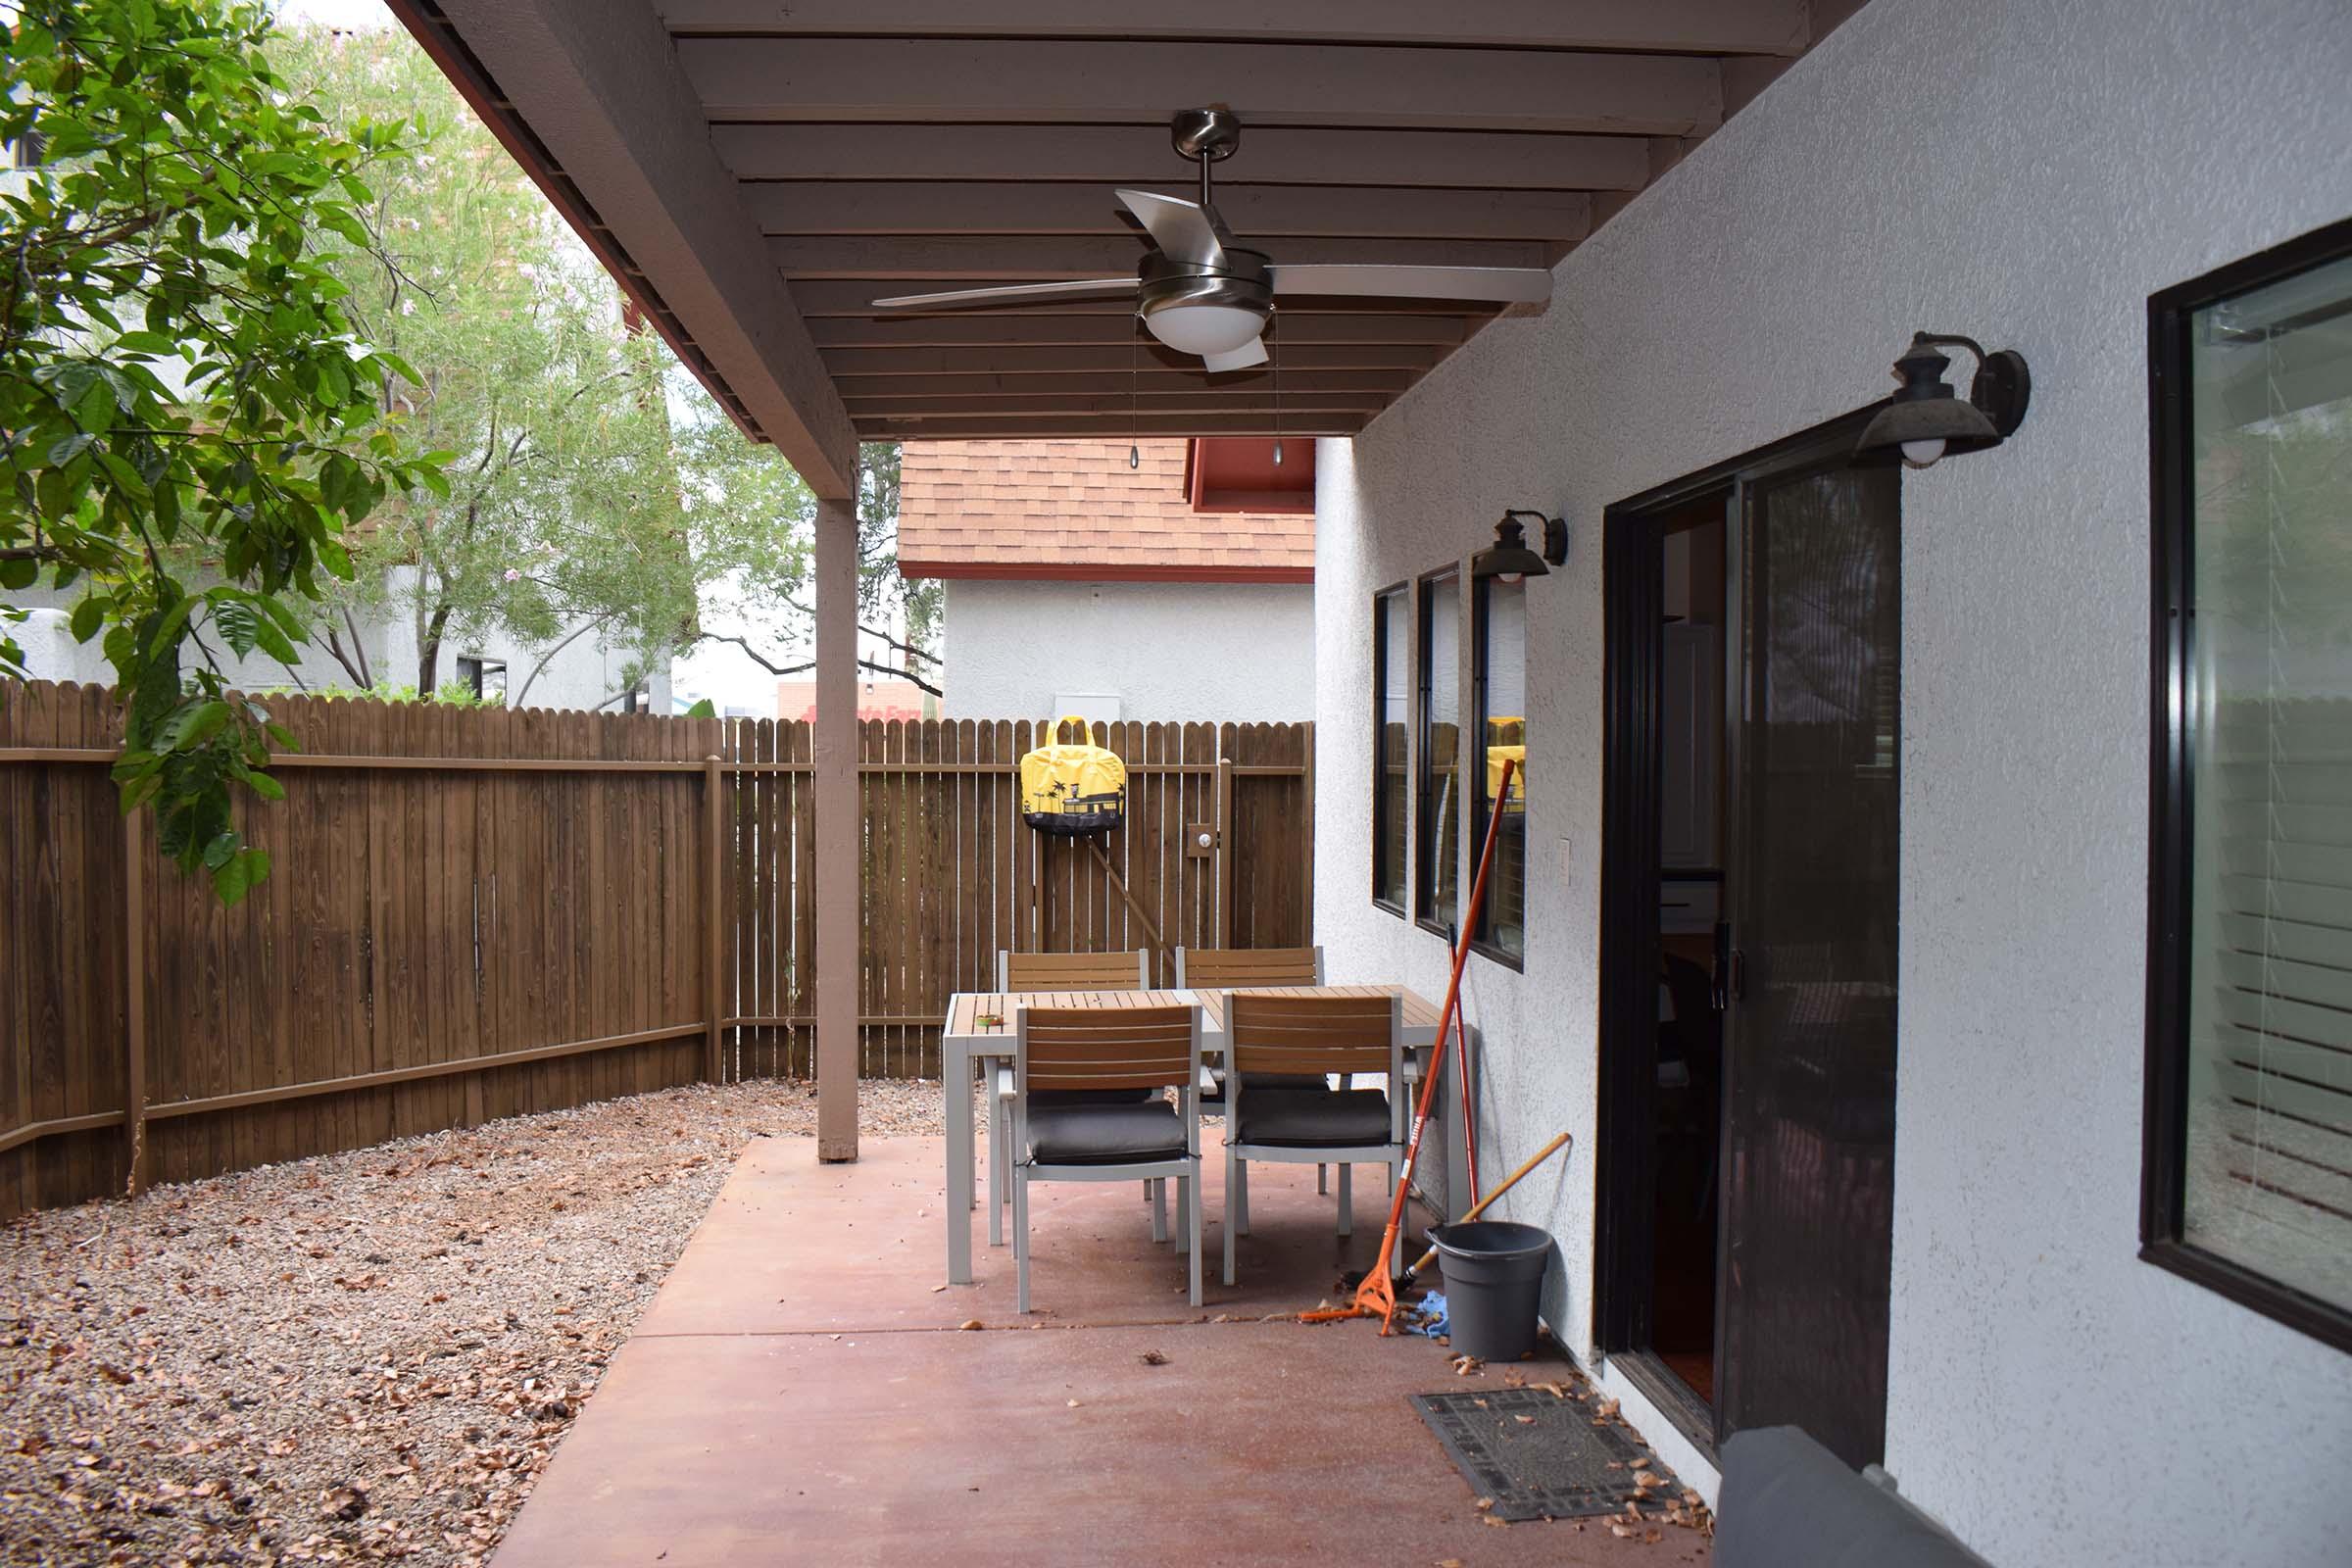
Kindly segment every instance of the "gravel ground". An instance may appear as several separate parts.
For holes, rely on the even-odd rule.
[[[416,1138],[27,1217],[0,1232],[0,1564],[370,1562],[471,1565],[485,1560],[751,1137],[814,1135],[814,1093],[807,1083],[771,1079],[733,1087],[683,1089]],[[862,1086],[861,1126],[869,1133],[938,1133],[942,1114],[937,1083],[879,1081]]]

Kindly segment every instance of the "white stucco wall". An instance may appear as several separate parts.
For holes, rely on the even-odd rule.
[[[1964,332],[2026,352],[2034,375],[2034,412],[2010,445],[1904,477],[1901,1020],[1887,1463],[1911,1496],[2002,1565],[2345,1562],[2352,1516],[2352,1357],[2137,1260],[2145,920],[2149,547],[2145,298],[2154,291],[2352,213],[2352,18],[2343,0],[1877,0],[1562,265],[1548,315],[1491,325],[1359,436],[1319,453],[1317,931],[1337,979],[1403,977],[1434,993],[1446,974],[1441,941],[1370,906],[1366,810],[1372,591],[1478,547],[1506,506],[1565,514],[1575,534],[1568,567],[1530,589],[1531,916],[1526,976],[1472,959],[1466,1004],[1488,1042],[1487,1162],[1505,1167],[1566,1124],[1579,1135],[1572,1163],[1505,1202],[1559,1237],[1566,1268],[1547,1285],[1546,1315],[1577,1346],[1591,1337],[1602,606],[1598,525],[1605,505],[1863,405],[1887,390],[1884,368],[1915,327]],[[1642,1425],[1676,1459],[1682,1446],[1654,1417]]]
[[[78,589],[61,596],[41,589],[10,595],[10,603],[33,609],[31,619],[14,633],[26,655],[26,667],[37,679],[111,684],[114,676],[97,640],[77,645],[66,622]],[[619,691],[631,654],[588,634],[560,649],[531,687],[524,707],[593,710]],[[292,671],[265,654],[239,660],[228,649],[215,647],[232,682],[243,689],[350,687],[357,682],[327,652],[321,639],[300,650],[305,655]],[[361,636],[369,671],[378,685],[407,685],[416,682],[418,641],[413,618],[403,613],[361,618]],[[544,653],[495,631],[482,637],[445,637],[439,661],[439,679],[445,683],[458,677],[457,661],[461,656],[507,662],[511,701]],[[666,714],[671,701],[668,662],[662,662],[651,680],[651,711]],[[192,649],[182,662],[192,667],[197,662]]]
[[[1309,720],[1315,713],[1315,590],[1306,584],[1011,581],[956,578],[944,585],[945,715],[954,718],[1047,717],[1058,692],[1116,694],[1120,719],[1150,721],[1285,722]]]

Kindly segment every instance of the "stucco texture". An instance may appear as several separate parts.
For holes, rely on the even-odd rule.
[[[1080,582],[957,579],[945,583],[946,715],[953,718],[1047,718],[1057,692],[1115,696],[1123,721],[1294,722],[1315,717],[1315,594],[1306,584]]]
[[[1901,1018],[1887,1464],[1907,1494],[1998,1564],[2342,1563],[2352,1527],[2352,1358],[2136,1259],[2143,1048],[2150,556],[2145,298],[2162,288],[2352,213],[2352,11],[2339,0],[1876,0],[1561,265],[1548,314],[1493,324],[1349,444],[1327,440],[1319,457],[1318,927],[1335,978],[1445,983],[1444,944],[1369,904],[1369,814],[1340,781],[1368,778],[1371,594],[1480,545],[1505,507],[1540,507],[1571,520],[1570,564],[1529,590],[1531,903],[1525,976],[1472,959],[1465,998],[1489,1050],[1482,1114],[1488,1163],[1506,1167],[1565,1125],[1578,1134],[1572,1162],[1504,1205],[1561,1241],[1544,1311],[1573,1345],[1591,1336],[1602,613],[1598,525],[1605,505],[1859,407],[1886,392],[1885,365],[1915,328],[1959,331],[2025,352],[2034,372],[2034,412],[2009,445],[1903,478]]]

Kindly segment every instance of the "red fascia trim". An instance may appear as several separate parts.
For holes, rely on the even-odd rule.
[[[1315,580],[1312,566],[1155,565],[1121,564],[934,562],[900,559],[901,576],[910,579],[969,579],[1131,582],[1271,583],[1307,584]]]

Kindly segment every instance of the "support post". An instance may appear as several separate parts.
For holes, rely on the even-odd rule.
[[[811,736],[812,781],[815,826],[815,994],[818,1159],[847,1162],[858,1157],[858,969],[861,933],[859,871],[862,825],[858,769],[856,609],[858,592],[857,505],[853,499],[819,499],[815,525],[815,706]]]
[[[126,1000],[125,1081],[126,1196],[136,1196],[144,1187],[146,1090],[145,851],[142,812],[132,811],[123,821],[125,903],[125,996]]]
[[[1303,724],[1304,748],[1302,785],[1303,804],[1302,926],[1303,946],[1312,947],[1315,942],[1315,899],[1316,724],[1311,719]]]
[[[1232,875],[1233,849],[1232,808],[1235,764],[1230,758],[1220,756],[1216,763],[1215,788],[1217,865],[1215,908],[1216,946],[1226,949],[1232,948],[1233,911]]]
[[[704,944],[706,955],[706,1050],[705,1078],[711,1083],[724,1082],[722,1021],[725,1015],[722,951],[726,937],[723,895],[724,873],[722,851],[722,759],[716,754],[706,757],[704,767],[705,879]]]

